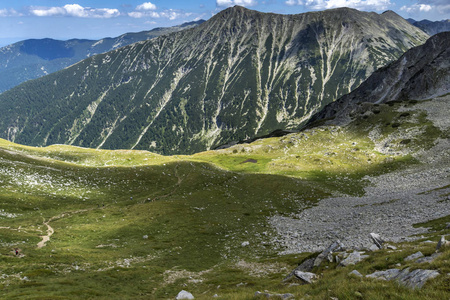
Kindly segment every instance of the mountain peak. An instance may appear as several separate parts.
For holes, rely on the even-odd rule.
[[[235,6],[227,8],[221,11],[214,16],[230,17],[228,16],[230,16],[246,14],[251,13],[256,13],[261,14],[263,13],[253,10],[251,10],[242,6],[236,5]]]

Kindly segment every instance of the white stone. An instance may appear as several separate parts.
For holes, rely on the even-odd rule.
[[[183,290],[179,292],[176,298],[177,300],[186,299],[195,299],[193,295],[190,293],[184,290]]]

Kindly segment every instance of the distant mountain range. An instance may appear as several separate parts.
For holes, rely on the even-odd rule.
[[[12,141],[32,145],[69,144],[94,148],[121,149],[143,149],[166,154],[191,153],[207,149],[227,142],[266,134],[276,129],[296,129],[322,107],[354,89],[377,69],[395,60],[410,48],[424,43],[428,36],[392,11],[381,14],[363,12],[345,8],[294,15],[281,15],[257,12],[237,6],[222,11],[199,26],[130,45],[104,54],[96,55],[58,72],[23,84],[0,95],[0,136]]]
[[[196,26],[204,22],[204,20],[187,23],[177,26],[165,28],[156,28],[152,30],[135,33],[127,33],[115,38],[106,38],[99,40],[72,39],[67,41],[63,41],[50,39],[30,39],[15,43],[11,45],[0,48],[0,93],[28,80],[37,78],[60,70],[93,55],[103,53],[140,41],[151,39],[166,34],[182,30]]]
[[[450,19],[439,21],[431,21],[427,20],[417,21],[413,19],[407,19],[410,23],[419,28],[431,36],[441,32],[450,31]]]

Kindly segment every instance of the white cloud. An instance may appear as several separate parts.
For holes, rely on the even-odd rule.
[[[18,16],[22,16],[22,14],[21,14],[15,10],[13,9],[0,9],[0,17],[5,17]]]
[[[150,2],[146,2],[142,4],[141,4],[136,7],[137,10],[155,10],[157,9],[156,5]]]
[[[254,6],[258,4],[259,3],[255,0],[234,0],[235,5],[246,6]]]
[[[409,13],[420,12],[427,12],[433,9],[432,8],[430,5],[424,4],[414,4],[414,5],[407,7],[409,6],[402,6],[400,9],[400,10],[405,11]]]
[[[312,9],[322,10],[323,9],[329,9],[341,7],[349,7],[359,9],[371,10],[375,10],[379,11],[388,9],[392,4],[389,0],[303,0],[287,0],[284,4],[291,6],[298,5],[302,5]]]
[[[159,18],[162,16],[157,12],[149,11],[151,12],[132,12],[128,13],[129,16],[135,18],[142,18],[146,17],[153,18]]]
[[[193,13],[184,12],[180,10],[168,9],[169,10],[159,11],[160,12],[152,11],[136,11],[128,13],[128,17],[129,16],[133,18],[154,18],[152,19],[161,18],[165,18],[171,20],[175,20],[177,19],[190,17]]]
[[[116,17],[120,15],[119,9],[101,8],[94,8],[84,7],[78,4],[68,4],[61,7],[30,7],[30,13],[36,16],[42,17],[57,16],[68,16],[84,18],[107,18]]]
[[[216,6],[221,7],[228,7],[236,5],[245,6],[245,7],[254,6],[258,4],[259,3],[255,0],[216,0]]]
[[[424,14],[433,17],[437,19],[444,18],[448,19],[448,15],[450,12],[450,3],[446,0],[418,0],[419,3],[408,6],[401,6],[400,10],[417,17],[422,18]]]
[[[216,0],[216,5],[220,7],[224,7],[231,6],[233,5],[233,1],[231,0]]]
[[[292,0],[287,0],[289,1],[285,1],[285,5],[286,4],[290,6],[299,5],[303,5],[303,2],[299,0],[298,1]]]

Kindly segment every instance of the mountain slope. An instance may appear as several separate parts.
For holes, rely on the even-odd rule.
[[[278,128],[295,128],[323,106],[355,88],[376,69],[396,59],[407,49],[423,43],[428,36],[391,11],[379,15],[346,8],[295,15],[265,14],[239,7],[235,7],[223,11],[198,27],[125,47],[112,52],[95,56],[55,74],[27,83],[0,95],[2,119],[0,123],[1,136],[16,142],[33,145],[45,145],[61,143],[98,148],[150,149],[159,153],[190,153],[200,151],[230,141],[268,133]]]
[[[434,99],[418,101],[407,98],[387,103],[364,103],[366,110],[342,126],[320,126],[278,138],[261,139],[252,143],[188,156],[163,156],[144,151],[88,149],[64,145],[41,147],[22,146],[0,139],[0,245],[2,298],[127,299],[174,299],[181,289],[191,292],[198,299],[266,299],[266,295],[255,291],[264,291],[275,298],[346,299],[405,299],[449,299],[450,246],[443,245],[438,252],[436,246],[443,235],[448,241],[450,232],[449,180],[450,168],[450,93]],[[399,67],[407,56],[408,63],[421,66],[422,71],[448,69],[448,60],[433,53],[449,47],[438,41],[444,36],[435,36],[424,45],[421,53],[428,52],[435,58],[428,61],[411,50],[397,62],[384,69],[385,76],[408,72]],[[308,260],[315,264],[308,270],[318,275],[313,284],[284,280],[294,268],[306,268]],[[396,281],[374,279],[376,273],[409,275]],[[386,242],[381,249],[374,250],[370,234],[377,232]],[[396,90],[396,81],[385,81],[382,90]],[[330,253],[329,246],[337,240],[344,245]],[[402,286],[415,281],[419,288]],[[410,94],[402,87],[403,95]],[[427,280],[426,273],[434,275]]]
[[[33,79],[55,72],[71,65],[93,55],[106,52],[137,42],[157,37],[162,35],[196,26],[204,22],[202,21],[187,23],[177,26],[166,28],[156,28],[152,30],[135,33],[127,33],[115,38],[106,38],[99,40],[92,40],[72,39],[67,41],[63,41],[50,39],[34,39],[26,40],[7,46],[0,48],[0,93],[5,91],[25,81]]]
[[[420,100],[429,99],[441,96],[450,93],[450,32],[443,32],[431,37],[425,44],[412,49],[407,52],[397,61],[385,67],[378,70],[372,75],[354,91],[349,94],[330,104],[311,118],[310,123],[326,119],[333,119],[330,123],[335,123],[348,122],[351,115],[353,116],[359,112],[364,113],[361,106],[362,102],[376,103],[376,104],[405,99]]]

